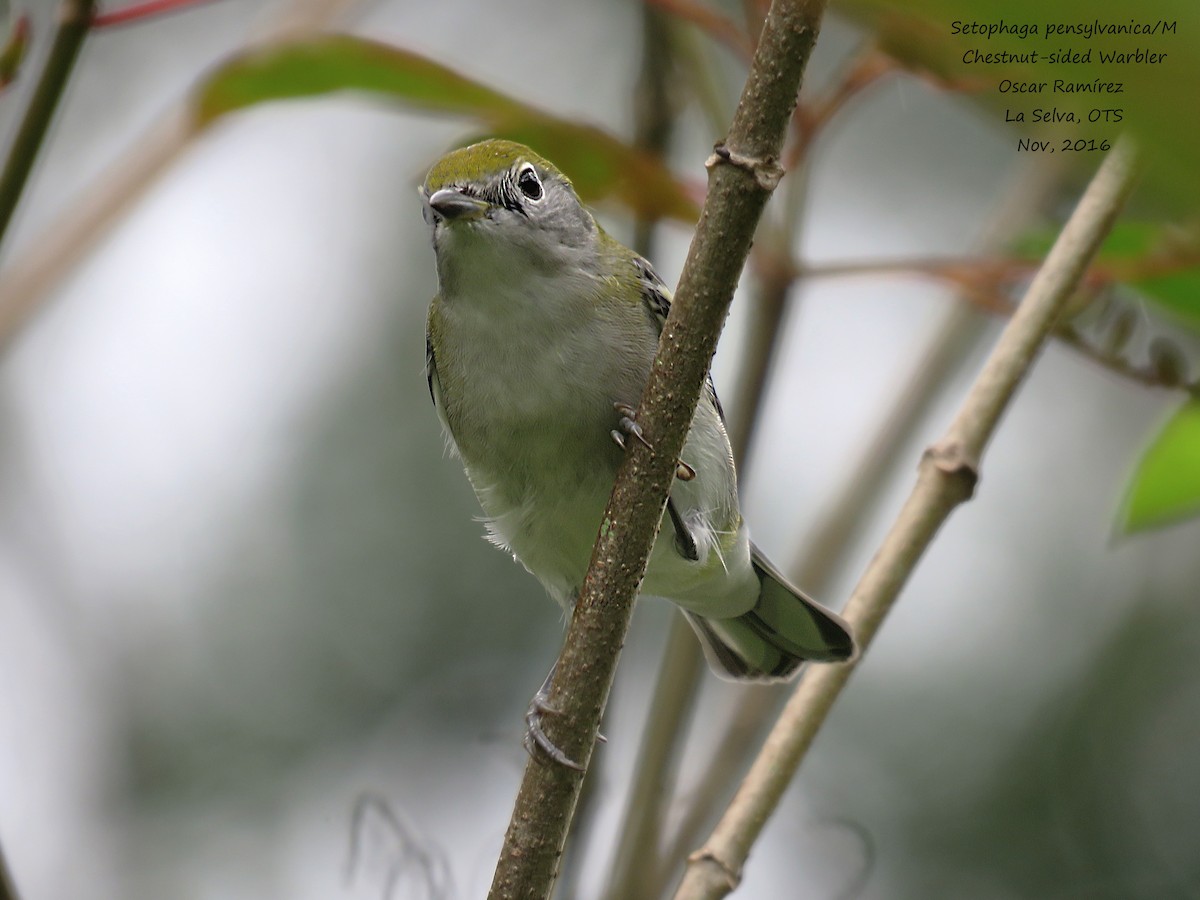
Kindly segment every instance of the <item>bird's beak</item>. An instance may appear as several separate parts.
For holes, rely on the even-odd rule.
[[[485,215],[490,205],[485,200],[467,195],[456,189],[442,189],[435,192],[426,199],[427,205],[437,217],[447,221],[470,221],[478,219]]]

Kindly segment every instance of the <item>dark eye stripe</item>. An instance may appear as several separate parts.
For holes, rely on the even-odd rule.
[[[528,212],[524,207],[520,193],[511,174],[508,174],[501,182],[498,201],[504,208],[527,216]]]

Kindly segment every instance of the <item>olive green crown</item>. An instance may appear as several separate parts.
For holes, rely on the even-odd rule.
[[[491,176],[504,172],[520,162],[531,162],[544,175],[549,174],[569,183],[568,179],[551,163],[524,145],[507,140],[489,139],[451,152],[440,159],[430,170],[425,180],[425,187],[431,193],[444,188],[482,182]]]

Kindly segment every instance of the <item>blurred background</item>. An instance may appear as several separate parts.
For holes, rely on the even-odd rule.
[[[0,362],[0,838],[24,900],[473,897],[485,894],[524,762],[522,712],[560,646],[563,617],[530,575],[483,540],[478,509],[458,462],[448,457],[423,379],[424,313],[436,279],[415,189],[431,161],[475,132],[470,125],[341,95],[256,108],[228,119],[190,145],[51,292]],[[1053,342],[1015,403],[985,461],[977,498],[954,514],[913,578],[752,857],[738,898],[1180,898],[1200,896],[1200,526],[1194,521],[1137,537],[1114,536],[1122,490],[1149,437],[1179,404],[1179,395],[1138,385]],[[757,542],[783,567],[798,556],[958,297],[938,281],[882,275],[806,280],[795,292],[741,490]],[[1029,175],[1000,119],[911,76],[883,80],[824,132],[810,159],[811,184],[796,252],[811,263],[957,255],[977,249],[998,207]],[[341,27],[419,51],[527,102],[629,137],[643,31],[638,2],[376,2],[350,7]],[[5,251],[4,265],[23,259],[187,94],[201,73],[271,29],[288,8],[259,0],[231,0],[90,37]],[[640,604],[610,706],[590,837],[576,858],[568,896],[599,897],[671,611],[651,598]],[[889,478],[821,597],[840,607],[911,485],[920,452],[946,425],[1004,320],[972,312],[976,327],[891,465]],[[681,779],[680,811],[734,703],[731,689],[706,675]],[[675,170],[697,179],[713,140],[698,110],[684,108],[669,158]],[[742,361],[748,300],[738,297],[713,371],[728,406]],[[826,24],[808,76],[819,85],[863,37],[835,12]],[[691,236],[684,226],[662,225],[653,262],[674,284]],[[35,72],[57,4],[31,0]],[[26,78],[0,99],[6,133],[31,87]],[[628,212],[601,206],[604,227],[628,242],[634,229]],[[1062,216],[1080,185],[1070,179],[1041,209]],[[729,71],[729,107],[741,85],[737,60],[716,52]]]

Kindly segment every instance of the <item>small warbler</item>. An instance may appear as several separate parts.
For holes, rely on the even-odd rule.
[[[490,540],[513,553],[561,605],[570,605],[580,589],[626,439],[644,440],[633,409],[646,383],[670,301],[670,292],[647,261],[606,234],[579,200],[569,180],[556,167],[526,147],[509,141],[489,140],[449,153],[431,168],[420,191],[436,257],[439,292],[430,306],[427,324],[427,376],[433,403],[483,508]],[[682,607],[717,675],[740,680],[779,680],[793,676],[804,660],[845,661],[855,653],[847,624],[791,586],[753,546],[739,510],[734,463],[720,405],[710,378],[692,423],[667,506],[668,517],[652,552],[641,592],[666,598]],[[549,678],[530,706],[527,748],[536,744],[562,763],[573,764],[541,733],[540,714],[545,712]]]

